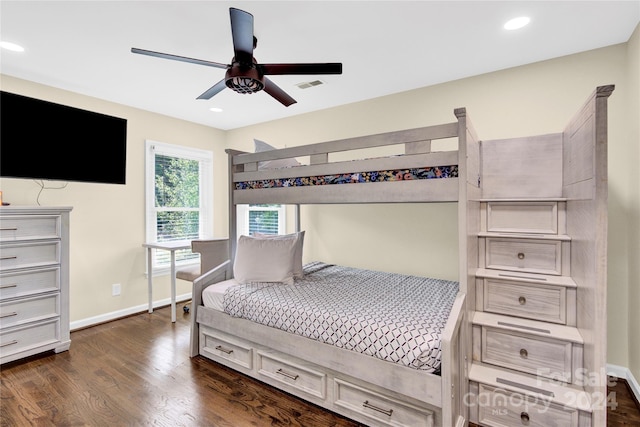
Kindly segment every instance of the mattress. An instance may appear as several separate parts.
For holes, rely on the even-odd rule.
[[[205,306],[224,311],[234,317],[239,317],[342,348],[366,354],[387,361],[429,372],[437,371],[440,367],[441,351],[441,333],[446,323],[458,290],[458,282],[360,269],[316,262],[304,266],[305,276],[291,285],[272,283],[256,283],[241,285],[232,279],[207,287],[203,292],[203,302]]]
[[[232,286],[239,285],[239,283],[234,279],[230,279],[210,285],[203,290],[202,295],[202,302],[204,306],[220,311],[224,311],[224,295],[227,289]]]

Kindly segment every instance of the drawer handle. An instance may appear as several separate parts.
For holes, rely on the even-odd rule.
[[[16,231],[19,229],[16,227],[2,227],[1,229],[0,227],[0,231]]]
[[[17,284],[6,284],[4,285],[0,285],[0,289],[4,289],[13,288],[17,287]]]
[[[525,305],[526,303],[526,298],[524,296],[520,296],[518,300],[520,305]]]
[[[2,256],[4,257],[0,257],[0,260],[6,260],[13,259],[17,259],[17,256]]]
[[[16,312],[13,312],[9,313],[0,315],[0,318],[5,318],[15,316],[19,313]]]
[[[17,340],[13,340],[11,341],[10,341],[6,343],[0,344],[0,347],[4,347],[16,344],[19,342]]]
[[[383,409],[371,404],[367,401],[363,402],[363,407],[368,408],[373,410],[384,414],[388,416],[392,416],[393,409],[389,409],[387,410]]]
[[[523,424],[527,423],[528,424],[530,420],[530,418],[527,412],[522,412],[520,415],[521,420]]]
[[[295,381],[296,380],[298,379],[299,375],[287,372],[280,368],[275,372],[281,375],[291,379]]]
[[[521,252],[517,254],[518,259],[523,260],[525,258],[525,254]]]
[[[528,357],[528,351],[525,349],[521,349],[519,353],[522,358],[525,359]]]
[[[225,353],[227,354],[231,354],[233,351],[233,349],[229,349],[222,347],[224,346],[219,345],[215,347],[215,349]]]

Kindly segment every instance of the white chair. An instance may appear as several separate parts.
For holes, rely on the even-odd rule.
[[[193,253],[200,253],[200,264],[182,269],[176,271],[176,278],[187,281],[192,282],[203,274],[216,267],[225,261],[229,259],[229,248],[228,239],[207,239],[193,240],[191,243]],[[189,313],[189,301],[182,307],[185,313]]]

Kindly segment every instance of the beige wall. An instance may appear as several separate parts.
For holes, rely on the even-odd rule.
[[[465,107],[480,139],[494,139],[560,132],[598,85],[615,84],[617,89],[609,99],[609,306],[608,335],[609,363],[628,367],[633,354],[637,365],[640,341],[637,330],[638,274],[630,275],[630,266],[638,264],[637,238],[633,243],[628,227],[638,223],[637,178],[638,141],[637,128],[638,106],[632,107],[633,89],[638,87],[638,76],[630,67],[629,61],[634,44],[623,44],[456,81],[309,114],[229,131],[227,139],[230,148],[253,151],[252,138],[260,139],[279,147],[290,146],[454,121],[453,108]],[[400,206],[324,206],[304,207],[302,211],[302,228],[310,232],[305,239],[305,260],[320,259],[357,266],[451,278],[457,278],[456,209],[449,204]],[[635,296],[635,306],[630,305],[629,296]],[[633,43],[637,46],[637,31]],[[640,377],[635,366],[635,376]]]
[[[629,246],[627,260],[629,267],[629,296],[628,300],[629,322],[629,362],[628,366],[632,372],[636,380],[640,381],[640,246],[640,166],[640,107],[640,26],[638,26],[628,44],[629,72],[629,113],[630,125],[626,146],[629,150],[628,169],[630,175],[628,228],[629,232]],[[611,305],[609,309],[617,309]]]
[[[636,378],[640,378],[640,339],[638,335],[640,292],[638,278],[640,203],[637,165],[640,160],[638,120],[638,34],[637,30],[632,40],[628,43],[353,104],[226,132],[2,76],[2,89],[129,118],[128,170],[126,186],[72,183],[64,190],[46,190],[40,198],[43,205],[73,205],[71,234],[71,320],[76,322],[144,305],[146,301],[146,280],[144,274],[144,253],[140,245],[144,240],[144,140],[149,139],[213,150],[215,165],[215,235],[221,237],[227,236],[226,157],[224,147],[253,151],[253,137],[283,147],[454,121],[453,108],[465,107],[480,139],[493,139],[563,131],[566,123],[598,85],[615,84],[616,90],[609,100],[609,340],[609,363],[631,367]],[[305,260],[317,259],[385,270],[424,274],[446,278],[457,278],[457,212],[454,204],[431,204],[427,205],[379,205],[302,207],[302,227],[308,231]],[[0,183],[5,199],[15,205],[34,205],[38,187],[30,180],[2,179]],[[157,298],[168,298],[168,280],[167,276],[156,279]],[[122,297],[110,297],[111,283],[122,283]],[[182,284],[177,294],[189,292],[188,285]]]
[[[126,185],[113,185],[71,182],[63,190],[46,189],[39,197],[40,205],[72,206],[70,232],[70,254],[71,322],[98,320],[145,305],[147,300],[147,285],[145,273],[145,254],[141,245],[145,240],[144,171],[144,139],[213,150],[215,174],[226,173],[226,155],[223,150],[225,133],[219,130],[124,106],[20,80],[2,75],[1,89],[128,119],[127,128],[127,168]],[[0,188],[3,192],[3,200],[14,205],[35,205],[40,187],[31,179],[0,179]],[[168,275],[154,279],[154,299],[170,298]],[[216,205],[227,202],[226,188],[215,188],[214,196]],[[216,218],[214,232],[226,237],[227,228],[223,218]],[[115,283],[121,283],[121,296],[111,297],[111,286]],[[178,295],[190,292],[189,282],[180,282],[178,289]],[[61,183],[51,182],[46,185],[53,187]],[[97,146],[93,155],[100,156]]]

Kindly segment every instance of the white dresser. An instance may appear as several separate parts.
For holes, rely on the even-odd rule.
[[[56,353],[68,350],[70,345],[69,290],[69,225],[70,207],[21,207],[5,206],[0,208],[0,363],[5,363],[53,349]]]

